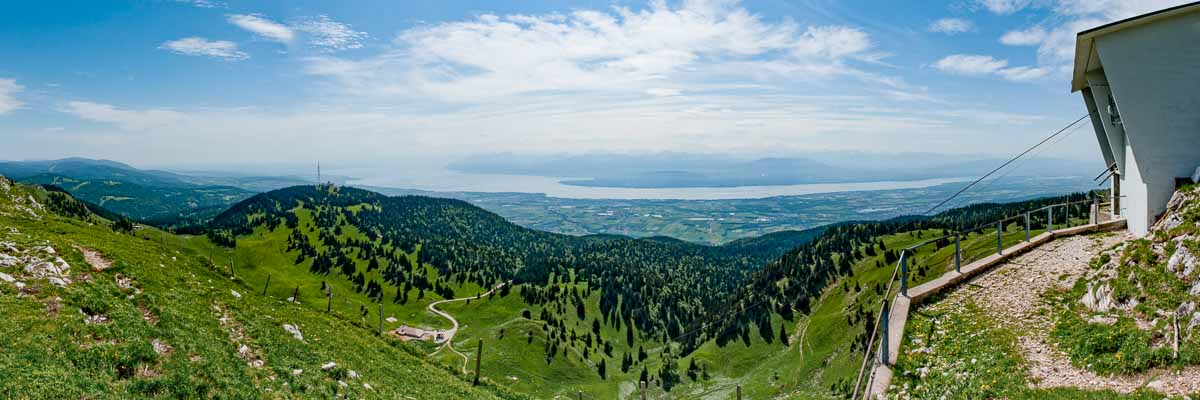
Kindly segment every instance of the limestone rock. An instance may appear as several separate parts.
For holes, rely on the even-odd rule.
[[[284,324],[283,329],[291,334],[297,340],[303,341],[304,339],[302,334],[300,330],[296,326],[289,324]]]

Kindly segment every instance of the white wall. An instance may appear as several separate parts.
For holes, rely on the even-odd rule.
[[[1187,15],[1121,31],[1097,38],[1095,45],[1124,127],[1126,146],[1122,187],[1123,209],[1127,209],[1130,231],[1143,236],[1162,212],[1174,191],[1174,178],[1190,176],[1200,162],[1200,13]],[[1095,93],[1097,107],[1103,109],[1100,93]]]

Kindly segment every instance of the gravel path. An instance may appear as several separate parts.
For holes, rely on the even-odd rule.
[[[971,300],[983,307],[1001,323],[1014,329],[1019,335],[1018,342],[1028,363],[1032,386],[1041,388],[1062,387],[1076,387],[1091,390],[1109,389],[1122,393],[1129,393],[1141,387],[1147,387],[1162,393],[1175,395],[1200,392],[1200,368],[1187,368],[1181,371],[1153,370],[1134,375],[1104,376],[1073,367],[1067,356],[1057,349],[1048,336],[1055,326],[1052,314],[1042,295],[1052,288],[1069,288],[1089,270],[1088,262],[1102,250],[1132,238],[1125,232],[1106,235],[1078,236],[1057,239],[999,266],[987,273],[979,276],[951,294],[943,301],[956,302]]]
[[[428,310],[440,316],[449,320],[452,324],[452,328],[445,332],[445,344],[429,355],[435,354],[443,349],[448,349],[463,358],[462,372],[467,375],[468,369],[469,357],[454,348],[452,343],[459,326],[458,320],[450,314],[436,308],[437,305],[453,302],[457,302],[466,301],[470,299],[477,299],[489,296],[493,292],[502,287],[505,283],[500,283],[488,291],[477,296],[471,296],[452,299],[446,299],[431,303],[427,307]]]

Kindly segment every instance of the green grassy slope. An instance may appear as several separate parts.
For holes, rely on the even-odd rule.
[[[718,346],[715,340],[708,341],[694,352],[678,360],[674,366],[683,383],[669,391],[670,398],[729,398],[740,383],[747,398],[833,398],[835,386],[848,384],[859,370],[862,352],[852,345],[869,324],[855,315],[856,307],[876,305],[880,297],[874,290],[876,284],[883,286],[891,276],[895,264],[884,263],[883,254],[859,260],[853,268],[855,274],[837,280],[825,290],[809,315],[796,315],[790,322],[772,313],[771,332],[779,332],[781,325],[789,338],[786,347],[776,334],[768,343],[757,329],[750,329],[745,338]],[[463,321],[471,321],[462,327],[456,342],[461,349],[467,349],[473,364],[476,339],[485,339],[483,374],[517,389],[541,396],[570,395],[579,390],[597,398],[625,398],[633,394],[643,365],[654,375],[662,366],[659,355],[663,349],[661,340],[639,337],[637,344],[646,348],[649,358],[623,374],[618,367],[625,352],[638,350],[626,347],[623,332],[604,326],[602,336],[613,339],[615,357],[606,357],[608,377],[601,380],[594,366],[601,358],[593,353],[587,362],[577,353],[545,363],[541,322],[522,318],[520,313],[527,308],[536,316],[541,307],[526,305],[518,296],[488,298],[444,307]],[[913,285],[929,280],[952,267],[952,247],[935,248],[930,245],[916,256],[917,264],[926,268],[914,268]],[[941,229],[896,233],[879,239],[891,250],[906,247],[941,234]],[[994,234],[971,235],[963,243],[963,247],[980,248],[986,243],[994,244]],[[585,332],[589,327],[568,312],[566,324]],[[695,380],[687,376],[687,370],[693,358],[702,371]],[[444,357],[446,363],[461,365],[461,357]],[[595,299],[588,299],[588,314],[596,311]],[[1020,240],[1016,234],[1005,234],[1006,243]],[[533,332],[533,342],[527,342],[528,332]]]
[[[0,323],[0,390],[6,397],[59,398],[208,397],[231,398],[328,398],[336,396],[379,398],[517,398],[496,387],[477,389],[447,370],[422,360],[419,349],[374,335],[338,314],[330,315],[267,295],[207,263],[203,239],[178,237],[144,228],[135,235],[112,232],[106,220],[69,218],[49,212],[46,191],[17,185],[0,177],[0,289],[0,307],[5,314]],[[112,266],[99,272],[88,267],[85,250],[111,262]],[[57,265],[56,256],[70,267],[61,277],[43,268],[43,260]],[[296,326],[304,337],[300,340],[284,329],[285,324]],[[67,278],[71,282],[62,288],[50,283],[50,278]],[[323,371],[322,366],[331,361],[338,365]]]

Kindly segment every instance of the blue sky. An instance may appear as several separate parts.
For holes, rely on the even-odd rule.
[[[443,161],[475,153],[691,152],[773,156],[832,150],[1006,155],[1019,151],[1085,113],[1078,95],[1069,93],[1069,66],[1075,31],[1177,4],[1183,1],[974,0],[899,2],[767,0],[609,1],[272,1],[162,0],[129,2],[25,2],[7,6],[0,25],[0,159],[38,159],[78,156],[110,158],[138,165],[171,166],[293,162],[368,163],[400,159]],[[1094,136],[1087,125],[1044,154],[1086,160],[1098,159]]]

